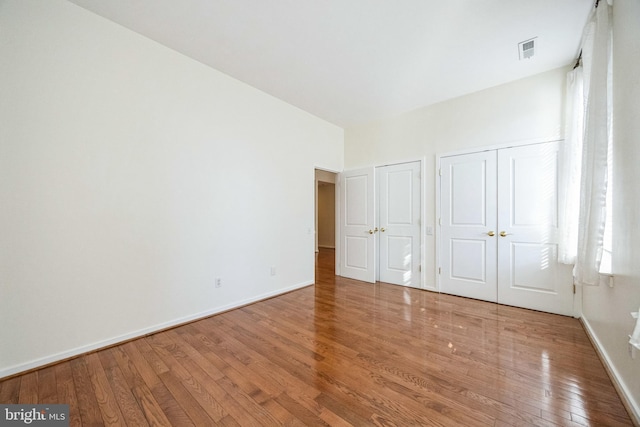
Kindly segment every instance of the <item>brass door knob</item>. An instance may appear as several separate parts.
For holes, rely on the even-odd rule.
[[[383,232],[385,232],[387,230],[383,227],[381,227],[380,231]]]
[[[506,233],[506,231],[501,231],[500,234],[501,237],[505,237],[511,233]]]
[[[487,235],[492,237],[495,236],[495,232],[493,231],[489,231],[487,234]]]
[[[374,231],[370,229],[369,231],[368,229],[368,232],[370,235],[374,233]]]

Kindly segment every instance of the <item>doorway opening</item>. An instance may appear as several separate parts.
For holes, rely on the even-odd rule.
[[[336,185],[338,177],[337,173],[332,172],[319,169],[315,169],[315,252],[318,256],[322,250],[322,256],[335,258],[336,238]]]

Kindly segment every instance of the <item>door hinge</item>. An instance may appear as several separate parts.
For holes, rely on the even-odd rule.
[[[440,167],[438,170],[439,177],[440,176],[442,176],[442,171]]]
[[[576,294],[576,286],[574,282],[573,287],[573,294]]]
[[[419,264],[418,269],[420,273],[421,271],[421,264]]]
[[[442,223],[441,218],[438,218],[438,223],[441,227]]]
[[[441,274],[441,267],[439,267],[438,270],[438,274]]]

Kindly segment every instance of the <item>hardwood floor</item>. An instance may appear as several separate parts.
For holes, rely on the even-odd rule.
[[[373,285],[333,276],[333,251],[323,250],[318,257],[316,285],[6,380],[0,383],[0,403],[70,403],[71,425],[171,425],[178,426],[235,425],[246,426],[299,425],[347,425],[526,426],[631,425],[631,421],[580,324],[576,319],[385,284]]]

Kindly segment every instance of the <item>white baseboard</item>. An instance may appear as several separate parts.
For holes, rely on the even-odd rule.
[[[608,373],[614,386],[615,387],[635,426],[640,426],[640,408],[637,403],[631,398],[631,394],[612,362],[603,346],[586,318],[581,317],[580,320],[586,332]]]
[[[275,291],[266,293],[201,312],[175,319],[108,339],[96,342],[23,363],[0,369],[0,379],[27,371],[42,367],[87,353],[111,346],[187,323],[201,319],[263,300],[267,299],[299,289],[313,284],[313,281],[308,281]]]

